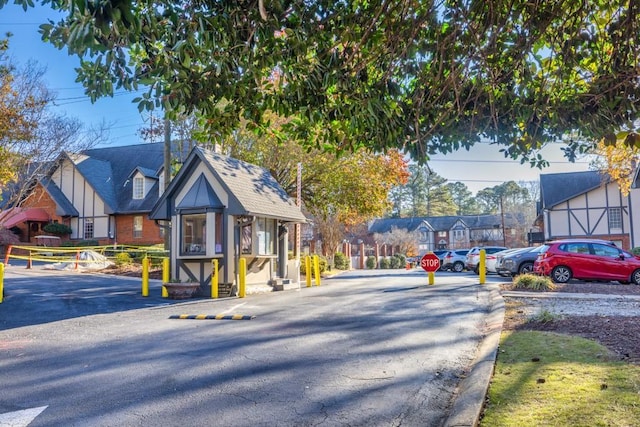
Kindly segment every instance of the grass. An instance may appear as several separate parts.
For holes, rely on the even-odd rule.
[[[547,332],[531,331],[505,331],[502,337],[493,379],[490,386],[484,415],[480,425],[485,427],[504,426],[637,426],[640,422],[640,367],[614,360],[607,349],[594,341],[576,337]]]

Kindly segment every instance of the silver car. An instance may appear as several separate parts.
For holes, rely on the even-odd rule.
[[[465,268],[466,256],[470,249],[457,249],[455,250],[450,250],[444,255],[441,269],[446,271],[448,270],[456,272],[462,272]]]

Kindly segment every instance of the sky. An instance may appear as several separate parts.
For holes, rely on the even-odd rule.
[[[10,31],[13,35],[10,40],[9,54],[17,64],[24,64],[31,59],[47,69],[44,79],[50,89],[57,93],[57,100],[54,109],[57,113],[78,119],[87,127],[96,127],[103,123],[107,124],[110,128],[108,140],[98,146],[103,147],[144,143],[138,134],[139,129],[147,125],[151,119],[148,113],[139,114],[136,104],[131,101],[140,94],[127,92],[123,90],[116,91],[113,98],[98,99],[94,105],[84,93],[82,85],[75,82],[76,75],[74,68],[79,67],[79,60],[74,56],[69,56],[65,50],[58,50],[50,44],[41,41],[38,31],[39,25],[46,22],[48,18],[55,17],[54,12],[47,8],[39,6],[24,13],[21,7],[12,4],[8,4],[0,10],[0,38]],[[571,172],[588,170],[588,161],[582,160],[570,163],[562,157],[559,145],[555,144],[544,149],[542,154],[552,165],[542,170],[525,165],[521,165],[516,161],[504,158],[497,147],[487,144],[479,144],[469,151],[463,150],[450,154],[433,156],[429,164],[432,170],[451,182],[462,181],[474,194],[483,188],[496,186],[506,181],[537,181],[541,173]]]

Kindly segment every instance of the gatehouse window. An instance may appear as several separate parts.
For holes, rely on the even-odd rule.
[[[182,243],[181,252],[188,255],[197,255],[206,253],[206,213],[201,213],[199,214],[188,214],[182,215],[181,227],[182,237]]]

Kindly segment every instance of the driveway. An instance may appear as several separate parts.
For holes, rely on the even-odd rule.
[[[472,376],[471,369],[487,331],[487,315],[492,311],[492,291],[472,276],[436,275],[436,284],[428,287],[425,272],[400,270],[353,272],[323,281],[323,286],[216,300],[198,299],[181,302],[160,299],[160,283],[152,283],[149,298],[140,297],[140,280],[98,275],[9,269],[5,279],[6,299],[0,306],[0,369],[3,373],[3,386],[0,390],[0,422],[12,416],[30,421],[30,426],[152,426],[161,425],[308,426],[312,425],[403,426],[445,425],[455,410],[463,378]],[[175,320],[180,314],[223,315],[252,320]],[[482,383],[479,394],[463,408],[482,403]]]

